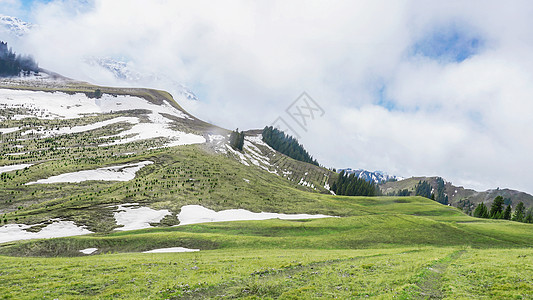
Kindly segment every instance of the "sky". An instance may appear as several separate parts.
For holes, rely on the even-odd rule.
[[[125,61],[140,72],[165,76],[189,87],[201,100],[196,103],[180,103],[199,118],[230,129],[262,128],[272,124],[283,127],[298,139],[317,160],[326,167],[377,170],[405,177],[438,175],[455,184],[479,190],[507,187],[533,193],[533,66],[533,1],[379,1],[188,1],[136,0],[40,1],[0,0],[0,14],[15,16],[37,25],[30,33],[14,43],[16,51],[33,55],[42,67],[69,77],[104,85],[117,85],[116,80],[86,64],[86,57],[111,57]],[[168,81],[157,88],[174,89]]]

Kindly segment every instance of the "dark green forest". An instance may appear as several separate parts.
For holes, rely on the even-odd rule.
[[[24,74],[28,75],[32,72],[38,72],[39,70],[37,63],[29,56],[16,55],[12,50],[8,48],[7,43],[3,42],[0,42],[0,76],[4,77],[11,76],[17,76],[24,72]]]
[[[484,218],[499,219],[503,219],[527,223],[533,223],[533,209],[530,209],[526,212],[523,202],[519,202],[515,209],[513,215],[511,204],[507,205],[504,210],[505,202],[503,196],[497,196],[494,200],[490,208],[490,210],[482,201],[476,208],[473,213],[473,217]]]
[[[304,148],[295,138],[271,126],[268,126],[263,129],[262,136],[263,141],[276,150],[296,160],[313,164],[319,167],[319,164]]]
[[[355,196],[377,196],[382,194],[379,188],[373,181],[369,182],[361,178],[356,177],[353,173],[348,175],[343,170],[339,175],[336,181],[332,185],[330,189],[338,195]]]

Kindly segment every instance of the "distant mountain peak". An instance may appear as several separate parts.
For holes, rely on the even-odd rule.
[[[0,15],[0,32],[6,32],[15,36],[20,37],[30,32],[30,31],[35,25],[21,20],[15,17]]]
[[[367,181],[373,181],[378,184],[386,182],[392,180],[402,180],[403,178],[398,176],[392,175],[390,175],[385,172],[381,171],[370,171],[362,169],[356,169],[356,170],[349,168],[346,168],[342,169],[337,169],[337,173],[343,171],[347,174],[354,174],[359,178],[363,179]]]

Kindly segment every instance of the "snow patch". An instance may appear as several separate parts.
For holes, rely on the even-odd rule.
[[[89,255],[99,250],[97,249],[99,248],[89,248],[81,250],[78,251],[84,254]]]
[[[21,129],[18,127],[14,127],[12,128],[0,128],[0,133],[5,134],[11,133],[17,131]]]
[[[189,252],[193,252],[200,251],[200,249],[192,249],[181,247],[173,247],[169,248],[163,248],[146,251],[145,251],[141,253],[172,253]]]
[[[0,227],[0,243],[31,239],[50,238],[64,237],[88,234],[92,232],[83,227],[78,226],[77,227],[73,221],[62,221],[54,220],[54,222],[41,229],[39,232],[29,232],[25,230],[33,226],[32,225],[20,224],[8,224]]]
[[[121,231],[131,230],[144,229],[153,227],[149,223],[158,223],[166,216],[171,214],[171,212],[167,210],[156,210],[146,207],[126,207],[134,204],[126,204],[122,205],[118,205],[117,211],[113,214],[118,225],[124,225],[122,227],[115,229]]]
[[[217,212],[199,205],[186,205],[181,208],[181,212],[177,215],[180,222],[179,225],[183,225],[212,222],[234,221],[257,220],[264,220],[277,218],[286,220],[305,219],[324,218],[333,216],[317,214],[318,215],[302,214],[291,214],[269,213],[266,212],[256,213],[243,209],[234,209],[224,210]]]
[[[11,171],[24,169],[24,168],[32,166],[34,164],[18,164],[20,165],[15,165],[1,166],[0,169],[0,174],[3,173]]]
[[[64,182],[69,183],[78,183],[84,181],[94,180],[103,181],[128,181],[134,179],[137,171],[147,165],[153,164],[153,161],[144,161],[136,163],[102,168],[94,170],[87,170],[53,176],[46,179],[41,179],[35,182],[30,182],[25,185],[37,184],[60,183]]]

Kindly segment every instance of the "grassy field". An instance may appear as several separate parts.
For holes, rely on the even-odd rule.
[[[0,261],[0,287],[2,299],[85,299],[92,298],[159,299],[245,298],[254,299],[276,298],[283,299],[327,298],[428,299],[454,298],[471,299],[531,299],[533,295],[533,260],[530,249],[474,249],[467,247],[395,247],[388,249],[341,250],[295,249],[239,249],[202,251],[193,253],[143,254],[111,254],[71,258],[25,258],[3,257]]]
[[[332,206],[344,206],[351,217],[331,218],[298,221],[276,220],[209,223],[166,228],[162,227],[132,231],[10,243],[0,248],[0,287],[3,299],[68,299],[103,298],[139,299],[265,298],[296,299],[316,298],[437,299],[455,298],[470,299],[531,299],[533,295],[533,226],[516,222],[483,220],[466,216],[457,210],[420,197],[392,198],[340,197],[312,194]],[[139,252],[152,249],[177,246],[202,249],[192,253],[144,254]],[[95,255],[85,256],[78,251],[90,247],[99,248]]]

